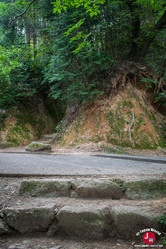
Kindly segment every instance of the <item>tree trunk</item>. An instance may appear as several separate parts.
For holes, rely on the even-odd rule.
[[[131,17],[132,33],[132,40],[131,49],[129,53],[129,58],[131,58],[133,59],[138,52],[138,48],[137,39],[139,38],[140,34],[140,28],[141,22],[140,24],[139,10],[138,6],[135,2],[135,0],[128,0],[130,1],[125,1],[126,5],[127,4],[130,11]]]
[[[33,31],[33,36],[32,34],[33,42],[33,48],[34,58],[36,58],[37,52],[37,45],[36,47],[37,43],[37,38],[36,23],[36,12],[34,8],[33,9],[33,29],[32,27]]]
[[[36,48],[37,42],[37,37],[36,32],[33,32],[33,46],[34,58],[36,58],[37,52],[37,46]]]
[[[27,20],[25,18],[25,43],[30,47],[31,33],[30,25],[29,24]]]
[[[145,30],[141,32],[140,31],[140,24],[141,26],[139,15],[139,7],[135,0],[125,0],[124,2],[126,3],[130,11],[131,16],[132,34],[132,40],[131,49],[129,53],[129,58],[135,61],[138,61],[145,57],[151,44],[155,38],[158,32],[163,29],[166,25],[166,10],[163,14],[159,20],[149,31]]]
[[[166,25],[166,10],[155,26],[153,30],[149,31],[148,33],[142,32],[142,35],[141,33],[139,39],[141,42],[141,46],[139,46],[137,53],[135,57],[135,58],[138,62],[140,59],[145,57],[151,44],[157,35],[158,32],[163,29]]]
[[[107,28],[106,30],[105,37],[105,50],[108,55],[110,55],[111,60],[112,59],[115,59],[114,50],[113,51],[112,40],[112,33],[111,28]],[[107,22],[108,22],[109,24],[110,20],[108,5],[108,0],[106,0],[105,11],[106,15],[105,16]]]

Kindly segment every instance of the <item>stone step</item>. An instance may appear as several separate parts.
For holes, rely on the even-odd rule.
[[[51,144],[53,139],[54,133],[52,134],[43,134],[38,141],[39,142],[49,144]]]
[[[39,139],[38,142],[45,144],[51,144],[51,140],[45,140],[47,139],[43,140],[45,139]]]
[[[102,240],[106,238],[135,239],[139,238],[136,235],[139,231],[148,228],[152,228],[162,233],[162,225],[159,221],[160,216],[163,214],[163,203],[156,203],[156,201],[140,201],[138,202],[129,200],[123,201],[116,200],[88,201],[81,202],[78,200],[72,204],[70,198],[61,198],[62,202],[52,198],[48,199],[43,198],[42,201],[29,199],[25,204],[11,207],[4,208],[2,211],[0,221],[0,234],[11,234],[15,233],[29,235],[27,234],[41,233],[48,236],[54,236],[60,233],[64,234],[70,237],[95,240]],[[155,207],[157,205],[157,210]]]
[[[41,139],[52,139],[55,133],[50,133],[52,134],[43,134],[41,137]]]
[[[83,198],[101,198],[118,199],[125,198],[133,200],[140,200],[161,199],[166,197],[166,180],[162,179],[153,178],[149,178],[141,178],[128,181],[122,181],[121,179],[103,178],[98,179],[90,178],[83,178],[75,180],[71,179],[38,179],[24,180],[21,184],[19,194],[24,196],[39,197],[60,197]]]

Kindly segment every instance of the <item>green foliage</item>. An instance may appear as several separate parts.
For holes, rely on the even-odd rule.
[[[166,228],[166,214],[164,214],[159,218],[158,222],[159,221],[162,226],[163,230],[165,230]]]
[[[120,187],[123,193],[124,192],[126,191],[126,188],[124,184],[120,184]]]
[[[55,99],[60,99],[70,104],[74,102],[85,102],[90,100],[94,100],[103,93],[105,87],[103,83],[103,72],[108,69],[109,57],[106,56],[104,52],[102,53],[95,50],[88,41],[88,47],[82,46],[82,41],[80,44],[80,40],[89,38],[83,35],[83,31],[81,29],[78,34],[77,31],[75,37],[70,37],[71,32],[75,32],[75,28],[77,25],[74,25],[70,30],[71,24],[69,20],[75,19],[75,15],[80,13],[71,11],[60,17],[62,18],[57,17],[55,24],[58,20],[58,27],[55,33],[50,39],[53,39],[55,43],[53,47],[54,55],[52,55],[49,62],[43,72],[44,78],[42,83],[44,87],[49,83],[50,90],[49,94]],[[83,29],[82,25],[84,25],[82,21],[78,24],[78,28]]]
[[[161,215],[159,219],[158,220],[158,221],[161,225],[163,231],[165,232],[166,230],[166,214],[162,214],[164,215]],[[162,237],[163,243],[163,245],[166,245],[166,236],[164,236]]]
[[[155,68],[159,74],[162,70],[162,63],[164,56],[164,48],[162,44],[165,40],[166,36],[163,28],[156,33],[155,26],[162,16],[166,8],[164,0],[157,1],[149,0],[135,0],[132,5],[134,11],[132,14],[128,4],[131,1],[95,0],[57,0],[52,3],[48,0],[39,0],[34,2],[25,15],[15,19],[11,18],[24,12],[31,1],[25,0],[23,1],[19,0],[13,1],[3,0],[0,4],[0,107],[5,109],[17,106],[21,103],[28,103],[35,95],[44,93],[46,96],[50,96],[55,100],[59,99],[68,104],[71,104],[80,102],[93,101],[104,92],[106,87],[105,80],[105,73],[109,70],[111,64],[120,58],[128,58],[133,41],[133,19],[136,15],[140,22],[140,29],[138,32],[138,37],[134,39],[135,44],[140,48],[143,43],[143,39],[148,37],[155,38],[151,44],[146,62]],[[142,79],[148,88],[157,83],[150,79]],[[159,93],[155,100],[165,103],[165,97],[163,93]]]
[[[148,88],[152,88],[153,85],[159,84],[159,82],[153,79],[147,78],[143,78],[142,77],[141,82],[145,83],[145,86]]]
[[[35,86],[33,81],[33,83],[31,83],[33,74],[37,75],[37,73],[33,70],[35,70],[34,65],[30,64],[32,62],[25,60],[27,61],[23,61],[21,57],[25,50],[15,46],[9,48],[5,48],[1,46],[0,47],[0,108],[5,109],[12,107],[16,107],[20,102],[24,102],[26,97],[27,98],[28,98],[32,96],[36,91],[36,84]]]
[[[0,113],[0,132],[2,128],[3,128],[5,119],[6,117],[6,115],[2,113]]]
[[[90,100],[94,101],[99,95],[103,94],[104,86],[102,83],[102,70],[106,70],[108,68],[107,59],[103,57],[92,51],[88,51],[80,54],[77,58],[73,57],[73,60],[63,61],[64,57],[62,57],[61,63],[59,63],[60,57],[52,57],[51,65],[48,65],[47,73],[45,72],[45,79],[44,82],[49,79],[50,85],[50,95],[55,99],[59,98],[64,101],[71,102],[78,102],[76,101],[85,102]]]
[[[85,11],[89,13],[91,17],[100,13],[99,6],[105,2],[105,0],[92,0],[94,1],[88,0],[72,0],[74,1],[67,0],[63,0],[63,4],[60,0],[55,0],[57,1],[53,2],[54,6],[54,13],[57,12],[62,13],[60,12],[65,11],[70,7],[76,7],[74,8],[84,7]]]
[[[165,93],[161,92],[155,97],[154,102],[155,103],[159,101],[164,104],[166,104],[166,97]]]

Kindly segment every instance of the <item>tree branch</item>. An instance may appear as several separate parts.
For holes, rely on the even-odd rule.
[[[131,133],[131,129],[134,123],[134,111],[132,109],[132,119],[131,123],[129,127],[129,133],[130,143],[132,140]]]
[[[25,10],[26,11],[24,11],[20,14],[16,16],[13,17],[8,26],[9,28],[13,22],[18,18],[21,17],[26,14],[29,9],[31,6],[36,0],[32,0],[32,1],[27,7]]]
[[[142,33],[142,38],[140,34],[140,40],[142,40],[142,44],[139,48],[139,49],[138,53],[139,52],[136,57],[137,60],[141,59],[139,58],[143,58],[145,57],[150,46],[153,41],[157,35],[157,33],[161,30],[166,27],[166,11],[165,11],[159,20],[154,27],[154,30],[151,31],[156,31],[152,34],[151,32],[147,33]]]
[[[165,11],[162,16],[159,20],[157,24],[156,23],[155,27],[157,30],[161,30],[163,27],[164,29],[164,27],[166,24],[166,11]]]

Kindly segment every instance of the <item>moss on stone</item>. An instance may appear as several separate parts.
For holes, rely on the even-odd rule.
[[[138,180],[125,182],[124,186],[126,187],[126,196],[131,199],[160,199],[164,197],[166,197],[166,181],[162,179],[140,179]]]
[[[34,149],[39,148],[43,146],[45,146],[45,144],[39,143],[41,144],[35,143],[33,144],[28,145],[29,148],[33,148]]]
[[[37,190],[36,189],[38,185],[38,183],[34,181],[29,181],[31,182],[23,182],[21,185],[19,192],[20,195],[24,195],[26,193],[30,193],[28,192],[32,193]]]
[[[22,182],[21,185],[19,192],[20,195],[28,196],[45,197],[53,197],[64,196],[68,197],[69,195],[70,190],[69,189],[71,184],[69,180],[63,181],[64,180],[60,181],[56,180],[50,181],[39,180],[37,181],[33,180],[27,181],[26,180]]]

